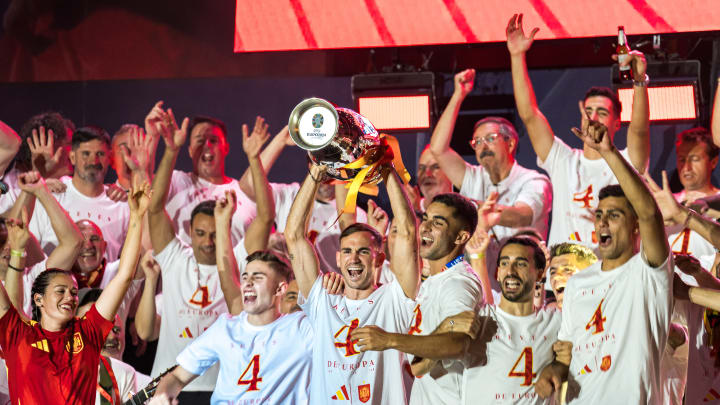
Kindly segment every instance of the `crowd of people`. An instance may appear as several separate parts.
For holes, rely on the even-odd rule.
[[[366,211],[343,212],[347,189],[325,175],[326,167],[310,162],[302,183],[272,184],[266,175],[291,140],[287,127],[271,138],[264,118],[242,127],[242,148],[250,165],[239,180],[225,175],[229,138],[224,123],[210,116],[179,120],[159,101],[147,114],[143,127],[125,124],[111,137],[102,127],[78,127],[57,112],[31,117],[17,132],[0,121],[0,170],[8,190],[0,198],[0,278],[0,345],[5,374],[0,379],[0,404],[139,404],[148,399],[150,404],[561,404],[720,404],[720,227],[719,190],[710,182],[720,151],[720,96],[715,95],[711,130],[696,128],[676,134],[677,172],[684,190],[673,195],[665,171],[660,186],[647,174],[650,148],[647,62],[640,51],[632,51],[618,63],[632,70],[634,94],[626,148],[619,151],[613,140],[620,127],[621,104],[613,90],[593,86],[579,103],[580,126],[571,130],[582,142],[582,149],[571,148],[553,130],[537,103],[525,59],[538,29],[524,33],[521,14],[511,17],[506,30],[516,106],[544,174],[517,164],[518,132],[508,120],[491,116],[478,121],[469,137],[478,165],[467,163],[450,145],[461,104],[474,87],[474,69],[455,74],[453,94],[419,160],[414,187],[403,181],[390,163],[380,168],[391,206],[389,214],[371,200]],[[127,327],[136,341],[158,341],[150,376],[122,361]],[[191,173],[174,169],[186,146],[193,163]],[[103,184],[110,167],[118,174],[115,184]]]

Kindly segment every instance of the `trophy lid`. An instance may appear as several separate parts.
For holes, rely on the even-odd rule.
[[[338,130],[339,122],[338,112],[332,104],[324,99],[316,98],[310,98],[302,101],[294,108],[290,116],[288,125],[291,138],[300,148],[310,151],[321,149],[332,141]]]

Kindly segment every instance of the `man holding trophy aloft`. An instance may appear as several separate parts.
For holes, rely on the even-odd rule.
[[[299,302],[313,326],[316,342],[313,353],[311,388],[312,403],[317,404],[346,400],[375,404],[407,404],[412,381],[405,354],[395,350],[380,352],[361,352],[352,334],[354,330],[365,325],[378,325],[387,331],[403,333],[408,330],[413,319],[414,300],[419,286],[419,263],[416,219],[396,169],[406,173],[402,167],[393,169],[393,150],[365,118],[350,110],[335,107],[322,99],[309,99],[297,106],[290,119],[291,135],[298,145],[309,151],[314,162],[292,206],[285,231],[290,257],[301,295]],[[363,185],[385,181],[398,233],[391,254],[391,267],[397,280],[377,288],[373,275],[383,262],[382,235],[367,225],[358,223],[348,226],[340,235],[340,249],[336,257],[345,285],[344,295],[331,295],[322,288],[322,278],[313,246],[306,237],[306,219],[319,184],[326,175],[351,181],[347,207],[355,208],[352,197]]]

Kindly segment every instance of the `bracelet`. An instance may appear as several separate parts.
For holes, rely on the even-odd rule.
[[[477,260],[484,259],[485,255],[484,251],[483,253],[472,253],[468,255],[471,261],[472,260]]]
[[[9,264],[8,263],[8,267],[13,270],[19,272],[24,273],[25,269],[23,268],[18,268],[13,266]]]
[[[644,77],[642,80],[637,80],[633,79],[633,84],[634,86],[643,87],[648,87],[649,79],[648,75],[646,73]]]
[[[22,258],[26,257],[26,254],[24,250],[22,251],[11,249],[10,251],[10,255],[14,257],[17,257]]]

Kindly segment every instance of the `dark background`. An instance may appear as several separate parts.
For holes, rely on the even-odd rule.
[[[201,114],[217,117],[227,123],[231,151],[226,163],[228,175],[238,178],[247,166],[240,144],[242,123],[252,123],[256,114],[266,118],[274,134],[284,126],[293,107],[302,99],[313,96],[325,98],[341,106],[354,108],[350,87],[350,76],[361,73],[429,70],[446,79],[437,94],[437,110],[442,111],[452,90],[452,74],[469,67],[479,70],[473,97],[482,98],[515,122],[521,137],[517,159],[521,165],[536,169],[535,157],[522,125],[514,111],[508,56],[504,43],[233,54],[232,45],[235,1],[194,2],[189,0],[121,1],[0,0],[0,13],[4,14],[0,43],[0,119],[17,129],[32,115],[45,110],[58,110],[79,125],[94,124],[106,128],[111,134],[126,122],[141,124],[146,113],[160,99],[180,117]],[[610,86],[614,37],[537,41],[527,57],[539,104],[557,134],[571,146],[581,146],[568,129],[579,124],[577,102],[591,85]],[[656,61],[694,59],[701,60],[701,116],[697,123],[652,124],[651,174],[658,180],[660,170],[675,168],[674,137],[680,131],[698,124],[707,126],[720,58],[719,32],[662,34],[661,49],[652,49],[649,36],[630,37],[630,43]],[[306,170],[304,153],[296,148],[287,148],[269,175],[272,182],[300,181]],[[476,108],[462,112],[452,145],[472,163],[476,163],[468,144],[471,124],[490,111]],[[419,153],[429,139],[429,132],[398,133],[406,166],[414,173]],[[185,171],[191,168],[189,157],[183,153],[177,166]],[[624,128],[616,139],[617,146],[625,146]]]

